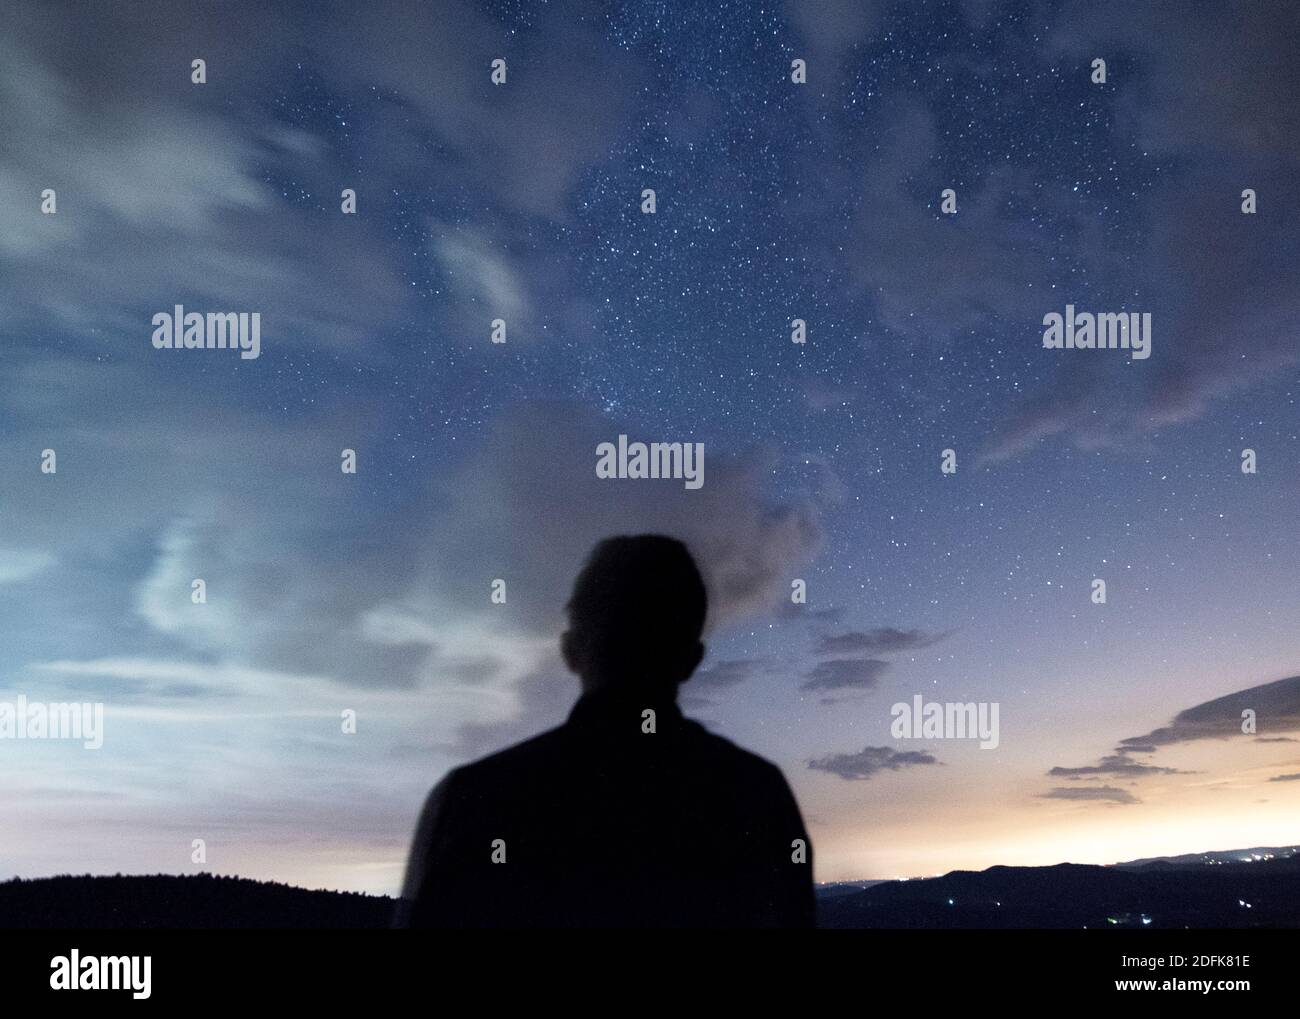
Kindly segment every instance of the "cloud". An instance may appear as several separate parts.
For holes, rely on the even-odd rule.
[[[889,666],[888,662],[878,659],[832,659],[819,662],[808,674],[800,689],[810,691],[871,690],[877,686],[880,678]]]
[[[838,623],[843,619],[844,609],[840,606],[835,606],[819,609],[815,609],[806,604],[796,604],[787,598],[778,603],[775,614],[781,620],[796,620],[811,623]]]
[[[484,332],[492,319],[501,318],[517,330],[521,322],[531,318],[530,299],[516,270],[503,252],[495,250],[488,237],[479,232],[466,228],[448,230],[435,226],[434,252],[452,287],[474,307],[479,326]]]
[[[531,661],[529,671],[512,685],[510,709],[492,717],[468,716],[460,720],[455,727],[455,754],[462,760],[473,758],[535,735],[540,731],[563,723],[579,691],[578,681],[565,667],[556,648],[541,648]]]
[[[492,643],[491,631],[511,633],[533,641],[548,657],[564,624],[562,609],[580,565],[597,541],[614,534],[665,533],[684,540],[700,565],[709,595],[709,632],[716,632],[745,616],[766,614],[787,595],[789,579],[811,559],[821,544],[820,505],[811,497],[775,502],[764,495],[764,479],[779,456],[775,449],[763,448],[733,454],[705,445],[706,481],[700,490],[687,490],[680,481],[628,481],[596,478],[595,446],[629,431],[626,426],[568,402],[536,402],[517,406],[500,415],[464,467],[436,484],[431,497],[442,508],[428,524],[427,537],[409,554],[421,578],[406,596],[418,619],[440,619],[438,634],[447,640],[471,618],[483,619],[485,647]],[[544,717],[557,718],[573,696],[573,681],[562,668],[542,668],[535,652],[522,663],[511,663],[521,713],[551,699]],[[721,689],[755,675],[762,663],[720,662],[701,671],[699,690]],[[477,746],[486,746],[513,733],[509,723],[496,736],[478,724],[468,738]],[[507,581],[507,604],[495,607],[488,603],[489,581],[498,577]]]
[[[1177,769],[1153,766],[1133,761],[1120,754],[1103,757],[1099,765],[1076,767],[1053,767],[1047,774],[1052,777],[1064,777],[1073,779],[1090,776],[1105,775],[1135,777],[1156,774],[1187,774]]]
[[[1106,146],[1124,155],[1125,186],[1071,177],[1068,163],[1049,151],[1000,151],[972,176],[968,159],[953,161],[953,136],[989,123],[956,116],[934,92],[886,90],[852,118],[853,131],[808,97],[810,129],[845,156],[853,171],[825,168],[816,200],[850,204],[844,231],[822,223],[808,245],[855,297],[870,303],[872,318],[897,337],[939,348],[978,333],[1026,355],[1037,377],[1012,394],[993,418],[977,463],[995,462],[1022,455],[1047,439],[1065,440],[1084,450],[1120,446],[1203,416],[1225,398],[1272,384],[1300,363],[1300,282],[1291,270],[1291,224],[1284,205],[1300,168],[1300,78],[1292,55],[1300,46],[1300,25],[1265,4],[1217,9],[1204,18],[1172,18],[1167,6],[1087,2],[1069,3],[1036,26],[1006,24],[1026,58],[1028,78],[1051,81],[1060,101],[1079,111],[1069,130],[1076,144]],[[1089,311],[1147,310],[1153,314],[1153,357],[1137,366],[1129,358],[1043,350],[1042,317],[1068,303]],[[809,73],[855,46],[870,53],[887,5],[874,3],[854,11],[836,4],[792,4],[790,18],[815,58]],[[937,70],[969,80],[995,80],[1002,70],[974,53],[936,56]],[[1086,82],[1091,58],[1109,56],[1110,82],[1083,95],[1070,81]],[[852,394],[815,384],[804,395],[814,409],[832,407]],[[979,33],[987,30],[994,4],[966,3],[964,12]],[[939,192],[957,183],[958,214],[938,214]],[[1261,203],[1256,215],[1241,214],[1241,191],[1254,188]],[[1014,112],[1012,96],[999,94],[999,112]],[[810,220],[801,204],[792,220]]]
[[[1118,788],[1107,786],[1074,786],[1055,788],[1046,793],[1040,794],[1042,798],[1081,801],[1103,801],[1121,804],[1133,804],[1142,802],[1128,792]]]
[[[511,737],[562,717],[578,688],[554,654],[571,583],[592,545],[609,535],[648,531],[678,535],[692,548],[710,589],[710,634],[750,615],[767,615],[788,600],[789,584],[820,550],[822,504],[815,495],[773,497],[768,480],[785,455],[774,444],[730,451],[707,443],[705,485],[695,492],[674,481],[606,481],[595,477],[595,445],[630,430],[628,425],[567,401],[507,404],[456,457],[437,464],[393,499],[382,481],[392,449],[371,434],[386,427],[365,390],[322,402],[301,420],[272,420],[255,408],[223,405],[214,392],[164,368],[35,360],[0,378],[0,399],[8,414],[0,455],[16,463],[49,444],[60,452],[57,480],[22,471],[0,493],[0,512],[9,522],[0,575],[15,582],[39,567],[48,578],[25,611],[0,618],[0,674],[16,674],[29,663],[192,663],[225,712],[263,676],[265,691],[289,689],[289,677],[310,677],[294,689],[303,704],[322,691],[327,705],[343,697],[405,696],[410,723],[426,725],[428,745],[466,755],[495,749]],[[703,672],[703,685],[720,688],[755,666],[719,665]],[[136,673],[118,682],[120,696],[190,680],[154,680]],[[357,447],[361,472],[354,478],[339,473],[339,448]],[[489,602],[491,581],[507,580],[507,604]],[[26,611],[62,621],[58,626],[28,626]],[[207,603],[193,604],[191,583],[205,580]],[[57,562],[33,550],[59,549]]]
[[[781,455],[771,446],[731,454],[705,444],[706,476],[704,487],[692,491],[676,480],[607,480],[595,476],[595,447],[630,429],[570,401],[538,401],[513,407],[498,417],[472,461],[438,487],[437,497],[446,507],[431,533],[448,552],[435,564],[442,597],[461,605],[485,603],[488,580],[498,576],[509,579],[509,605],[494,617],[534,633],[557,633],[562,623],[561,610],[579,566],[596,542],[611,535],[642,532],[670,534],[686,542],[700,566],[709,593],[709,628],[713,630],[743,615],[768,613],[786,594],[792,570],[807,563],[821,544],[821,505],[810,496],[775,502],[764,495],[764,479]]]
[[[786,16],[799,33],[804,43],[812,48],[817,58],[837,61],[847,50],[868,38],[879,26],[885,5],[877,0],[787,0],[785,6]],[[810,79],[823,70],[817,66],[810,70]]]
[[[306,691],[319,691],[328,685],[323,677],[209,664],[200,662],[138,658],[106,658],[89,660],[62,660],[34,663],[30,667],[35,673],[56,675],[58,688],[66,694],[94,700],[101,699],[114,703],[151,703],[157,699],[168,700],[224,699],[242,695],[266,695],[275,693],[283,697],[285,703],[294,703]]]
[[[113,347],[127,361],[147,358],[150,316],[179,302],[192,309],[262,311],[264,355],[331,346],[351,359],[387,364],[404,350],[394,327],[435,297],[451,338],[473,335],[462,326],[504,316],[526,336],[536,302],[545,301],[553,324],[583,323],[591,317],[556,284],[574,270],[563,247],[537,248],[539,223],[571,224],[570,199],[586,168],[610,158],[644,73],[638,57],[609,41],[579,3],[551,5],[525,32],[454,0],[435,6],[377,2],[363,20],[341,10],[268,12],[256,3],[172,4],[164,18],[135,3],[78,11],[74,5],[19,3],[6,8],[6,37],[0,41],[0,87],[7,113],[0,131],[0,203],[8,210],[0,241],[0,275],[6,280],[6,322],[20,337],[57,327],[70,343],[101,353],[106,332],[138,338]],[[413,229],[397,243],[387,229],[392,205],[411,200]],[[510,63],[510,86],[491,85],[489,63],[499,55]],[[191,53],[208,61],[208,85],[189,83]],[[358,190],[357,215],[340,213],[343,186]],[[46,187],[58,193],[58,213],[42,215],[39,196]],[[466,209],[481,209],[491,228],[465,226]],[[429,208],[414,199],[433,193],[442,222],[430,224]],[[100,47],[101,38],[130,38],[130,47]],[[367,151],[364,176],[358,173],[357,151]]]
[[[1123,286],[1111,286],[1118,304],[1141,294],[1141,310],[1153,312],[1154,350],[1141,386],[1118,358],[1103,366],[1086,357],[1065,362],[1053,383],[1030,397],[1001,424],[985,453],[992,460],[1018,455],[1048,436],[1065,435],[1084,449],[1117,443],[1204,415],[1218,400],[1273,381],[1300,363],[1300,282],[1280,252],[1290,248],[1289,217],[1263,204],[1287,194],[1300,169],[1300,77],[1293,56],[1300,43],[1300,24],[1265,4],[1207,9],[1206,17],[1176,18],[1164,6],[1087,2],[1066,5],[1049,34],[1050,54],[1072,68],[1084,68],[1096,54],[1111,54],[1111,113],[1121,137],[1174,169],[1134,212],[1143,225],[1139,269]],[[1258,192],[1260,212],[1243,216],[1240,193],[1248,186]]]
[[[8,549],[0,549],[0,584],[17,583],[30,579],[46,570],[56,562],[55,557],[49,553],[38,549]]]
[[[877,747],[867,746],[861,752],[834,754],[807,762],[810,769],[829,772],[847,780],[862,780],[869,779],[882,770],[896,771],[907,767],[938,764],[938,760],[928,753],[920,751],[897,751],[888,746]]]
[[[1177,769],[1146,764],[1129,758],[1129,754],[1155,754],[1161,747],[1208,739],[1242,738],[1242,712],[1248,709],[1255,711],[1258,725],[1275,730],[1300,729],[1300,676],[1260,685],[1205,702],[1180,712],[1169,725],[1146,734],[1121,740],[1114,753],[1103,757],[1097,765],[1074,767],[1053,767],[1047,774],[1051,777],[1075,780],[1104,776],[1138,779],[1155,775],[1181,775],[1190,773]],[[1256,738],[1253,742],[1292,742],[1288,737]],[[1097,798],[1092,791],[1099,787],[1087,786],[1079,798]]]
[[[770,663],[768,659],[733,659],[724,660],[700,669],[689,680],[691,687],[698,691],[718,691],[730,688],[759,675],[769,667]]]
[[[1242,733],[1243,711],[1254,711],[1258,728],[1267,731],[1282,732],[1300,730],[1300,676],[1294,676],[1235,692],[1181,711],[1169,724],[1144,735],[1131,737],[1120,741],[1119,751],[1124,752],[1131,748],[1156,747],[1207,739],[1224,739],[1240,737]]]
[[[72,6],[20,4],[7,11],[5,40],[0,43],[0,94],[5,95],[7,116],[0,132],[0,200],[10,212],[0,245],[0,271],[6,280],[8,324],[23,336],[57,327],[76,345],[102,348],[106,331],[137,337],[114,348],[127,361],[150,357],[149,317],[174,305],[263,312],[263,340],[266,345],[344,344],[357,355],[374,354],[380,328],[403,310],[408,297],[376,223],[338,214],[336,181],[346,174],[322,164],[339,161],[306,130],[289,130],[265,112],[265,95],[278,93],[292,61],[268,60],[264,66],[240,51],[237,39],[257,36],[264,56],[272,34],[258,10],[235,4],[216,15],[242,25],[224,41],[171,36],[185,20],[179,8],[160,19],[131,4],[78,13]],[[329,184],[327,215],[288,199],[267,181],[283,174],[299,181],[317,171]],[[203,48],[214,78],[208,86],[190,86],[188,61],[173,57],[180,46]],[[46,187],[56,191],[59,211],[42,215],[39,199]],[[89,41],[93,37],[131,37],[131,47],[101,47]],[[56,292],[45,283],[55,270],[62,283]]]
[[[823,411],[831,408],[848,406],[859,393],[855,387],[841,383],[833,383],[817,376],[804,380],[801,390],[804,398],[810,408],[816,411]]]
[[[941,147],[935,115],[922,96],[901,92],[882,101],[867,167],[855,180],[864,181],[846,244],[854,290],[872,298],[885,325],[899,335],[927,345],[949,340],[998,318],[1023,318],[1026,296],[1047,287],[1051,253],[1044,235],[1033,227],[1030,209],[1017,204],[1012,196],[1032,190],[1035,176],[1029,169],[1008,164],[989,168],[980,186],[960,195],[960,215],[948,216],[938,212],[939,192],[945,185],[934,166]]]
[[[860,652],[865,653],[888,653],[925,648],[943,639],[948,634],[927,634],[919,630],[903,630],[891,627],[881,627],[866,632],[852,631],[836,635],[823,635],[817,646],[816,653],[822,655]]]
[[[1269,779],[1270,782],[1279,782],[1300,781],[1300,773],[1292,773],[1275,776]]]
[[[476,5],[452,0],[436,5],[376,4],[373,15],[360,20],[340,10],[317,28],[318,14],[310,14],[304,43],[320,50],[318,63],[351,92],[362,93],[373,86],[395,91],[416,115],[419,129],[427,126],[439,143],[402,146],[404,160],[423,162],[426,173],[479,182],[489,190],[492,201],[513,212],[567,221],[566,199],[586,165],[604,160],[628,122],[628,113],[648,72],[636,57],[610,40],[580,3],[559,3],[537,14],[528,33],[482,13]],[[507,61],[507,85],[497,86],[490,82],[491,61],[499,57]],[[421,131],[413,129],[411,141],[420,141]],[[355,54],[351,60],[335,59],[342,53]]]

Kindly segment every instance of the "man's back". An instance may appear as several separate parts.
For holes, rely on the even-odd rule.
[[[413,848],[398,923],[413,926],[679,927],[812,926],[814,919],[811,848],[797,806],[780,770],[684,718],[671,700],[651,705],[609,693],[588,693],[578,702],[565,725],[450,773],[428,798]],[[646,732],[645,709],[654,710],[654,732]]]

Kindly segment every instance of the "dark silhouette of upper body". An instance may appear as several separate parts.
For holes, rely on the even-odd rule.
[[[576,582],[561,648],[567,663],[581,678],[584,692],[562,726],[450,772],[431,792],[418,823],[398,912],[399,927],[811,927],[814,922],[811,846],[793,795],[778,767],[685,719],[676,704],[677,686],[691,676],[705,652],[700,639],[707,607],[704,585],[685,545],[667,537],[647,535],[608,539],[597,546]]]

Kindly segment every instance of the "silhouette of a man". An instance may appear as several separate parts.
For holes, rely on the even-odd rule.
[[[597,545],[575,583],[560,649],[567,664],[580,677],[583,692],[564,725],[448,773],[428,796],[413,843],[396,924],[417,927],[804,927],[814,925],[811,846],[797,805],[780,769],[683,717],[676,703],[677,687],[690,678],[705,652],[700,639],[708,605],[703,581],[685,545],[666,536],[611,537]]]

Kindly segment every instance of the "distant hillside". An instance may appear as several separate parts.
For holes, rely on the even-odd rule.
[[[955,871],[938,878],[880,883],[855,894],[819,898],[819,925],[832,928],[1109,928],[1122,927],[1183,928],[1300,927],[1300,856],[1249,861],[1177,863],[1164,860],[1110,867],[1065,864],[1049,867],[994,867],[981,872]]]
[[[877,884],[884,883],[887,879],[879,879],[877,880],[864,880],[837,882],[818,884],[815,889],[816,896],[818,900],[856,893]]]
[[[839,883],[818,888],[819,925],[828,928],[1093,928],[1197,928],[1300,927],[1300,855],[1285,849],[1255,849],[1138,861],[1110,867],[1065,864],[1049,867],[994,867],[981,872],[955,871],[941,877],[921,880]],[[308,890],[281,884],[203,874],[190,876],[88,876],[9,881],[0,885],[0,929],[174,929],[197,928],[332,929],[389,927],[395,903],[391,898],[350,893]]]
[[[20,929],[95,928],[125,929],[236,928],[332,929],[353,928],[381,928],[389,926],[395,902],[391,898],[330,891],[317,891],[241,878],[202,874],[189,876],[71,876],[32,880],[15,880],[0,884],[0,928]]]
[[[1193,853],[1173,856],[1145,858],[1114,864],[1117,868],[1135,868],[1153,865],[1220,865],[1241,862],[1247,863],[1300,856],[1300,847],[1289,846],[1285,847],[1262,847]]]

